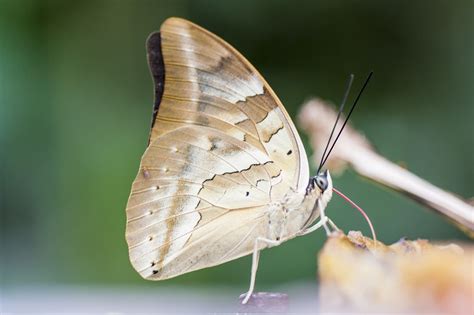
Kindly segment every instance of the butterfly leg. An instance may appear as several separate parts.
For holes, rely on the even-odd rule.
[[[332,229],[336,231],[340,231],[342,230],[338,228],[332,220],[328,217],[327,217],[329,225],[331,225]]]
[[[327,236],[328,236],[332,233],[330,229],[329,228],[326,223],[327,223],[329,219],[325,214],[324,209],[323,207],[320,211],[320,215],[321,219],[320,222],[322,222],[322,224],[326,232]]]
[[[248,292],[247,292],[245,297],[242,302],[242,304],[246,304],[248,301],[254,290],[255,282],[256,275],[258,267],[260,252],[259,246],[259,242],[262,242],[267,244],[268,245],[276,246],[280,244],[282,242],[273,240],[260,237],[259,237],[255,240],[252,260],[251,277],[250,286]]]
[[[302,236],[311,233],[325,225],[326,223],[329,219],[328,217],[324,216],[325,217],[321,217],[320,221],[298,234],[300,236]]]

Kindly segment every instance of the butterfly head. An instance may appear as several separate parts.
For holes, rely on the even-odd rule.
[[[330,187],[328,186],[332,186],[332,180],[328,170],[325,171],[320,173],[316,176],[312,178],[313,186],[314,187],[318,187],[321,191],[323,193]]]
[[[324,170],[326,171],[320,172],[317,176],[311,177],[310,182],[307,189],[307,194],[316,192],[319,199],[322,199],[325,205],[331,199],[332,195],[332,188],[333,188],[331,175],[328,170]]]

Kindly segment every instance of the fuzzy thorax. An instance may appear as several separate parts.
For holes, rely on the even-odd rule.
[[[313,176],[311,179],[305,192],[298,192],[291,189],[281,201],[270,204],[267,214],[268,221],[267,238],[276,241],[285,241],[295,237],[311,225],[324,211],[332,196],[332,181],[331,176],[327,172],[327,187],[323,190],[317,186]]]

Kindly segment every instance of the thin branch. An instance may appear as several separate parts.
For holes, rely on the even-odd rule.
[[[350,126],[347,126],[338,143],[328,160],[328,167],[333,171],[341,171],[348,165],[361,175],[374,181],[404,194],[425,206],[438,212],[447,217],[472,237],[474,233],[474,207],[464,200],[435,186],[396,164],[383,157],[376,152],[365,137]],[[300,124],[310,137],[312,145],[315,150],[315,157],[319,154],[318,150],[324,147],[332,123],[337,115],[333,107],[318,99],[309,100],[304,106],[299,116]]]

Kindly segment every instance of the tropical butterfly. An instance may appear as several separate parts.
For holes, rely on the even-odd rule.
[[[332,181],[328,170],[310,178],[307,157],[301,139],[285,108],[267,83],[252,65],[234,48],[212,33],[188,21],[178,18],[169,18],[163,23],[159,32],[151,34],[147,41],[148,60],[155,87],[155,102],[148,145],[142,158],[139,171],[133,183],[126,210],[127,216],[126,235],[131,263],[143,278],[151,280],[162,280],[196,270],[221,264],[253,253],[250,287],[244,301],[245,304],[253,292],[260,251],[265,248],[276,246],[292,238],[310,233],[323,226],[329,234],[331,222],[323,212],[332,195]]]

